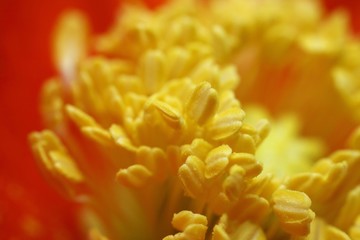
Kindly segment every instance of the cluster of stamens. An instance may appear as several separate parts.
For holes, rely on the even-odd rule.
[[[30,139],[35,156],[44,172],[59,188],[76,199],[83,207],[92,239],[102,239],[101,233],[112,239],[210,239],[217,240],[240,239],[348,239],[359,235],[360,203],[359,177],[357,173],[360,167],[359,130],[351,138],[351,150],[342,150],[316,162],[311,169],[312,158],[318,155],[322,146],[316,141],[305,140],[296,132],[286,144],[274,142],[262,150],[261,159],[255,154],[270,133],[269,121],[256,114],[248,116],[239,99],[252,99],[275,112],[293,107],[307,127],[310,120],[303,106],[318,96],[315,89],[309,92],[309,100],[302,101],[299,96],[309,86],[337,89],[351,106],[358,106],[358,99],[354,95],[360,85],[354,79],[357,75],[356,56],[349,52],[359,44],[342,47],[346,37],[342,37],[342,16],[336,15],[320,27],[319,6],[309,1],[223,1],[214,0],[209,2],[175,1],[153,12],[137,6],[127,7],[112,30],[97,39],[91,48],[95,56],[84,56],[83,41],[87,28],[81,16],[76,14],[68,15],[66,23],[60,24],[58,48],[63,52],[69,44],[81,45],[71,58],[61,55],[57,60],[62,76],[51,80],[44,86],[42,110],[48,130],[31,134]],[[296,153],[302,169],[287,169],[285,162],[289,152],[280,147],[300,145]],[[321,99],[314,104],[326,115],[333,105]],[[306,68],[320,58],[322,65],[320,71]],[[281,169],[281,175],[265,166],[271,159],[273,167]],[[322,125],[316,122],[306,129],[306,133]],[[310,81],[323,73],[327,74],[315,84]],[[315,130],[323,138],[334,135]],[[73,39],[67,35],[75,33],[71,29],[80,30]],[[288,88],[277,91],[275,86],[280,84]],[[332,119],[326,129],[344,115]],[[267,11],[255,7],[261,2]],[[307,10],[308,17],[302,16],[302,10]],[[323,97],[333,96],[334,92],[330,91]],[[292,131],[285,126],[281,131]],[[272,147],[281,148],[277,152]]]

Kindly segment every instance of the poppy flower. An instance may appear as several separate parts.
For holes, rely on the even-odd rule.
[[[242,238],[254,234],[260,239],[264,238],[312,236],[315,229],[325,236],[348,237],[358,234],[356,177],[358,133],[354,132],[349,151],[337,151],[357,125],[355,87],[352,81],[356,44],[346,29],[342,12],[323,17],[316,5],[275,5],[268,1],[267,10],[257,14],[253,5],[209,5],[167,6],[152,11],[134,6],[122,11],[120,18],[109,31],[95,38],[88,38],[84,16],[77,12],[66,14],[59,26],[58,47],[55,56],[60,76],[47,82],[42,93],[41,109],[47,130],[32,134],[30,138],[35,156],[47,179],[76,204],[65,202],[51,191],[33,170],[34,165],[22,143],[24,134],[34,129],[40,129],[40,120],[34,112],[38,108],[36,99],[43,80],[53,72],[48,51],[30,48],[49,40],[50,27],[63,5],[47,8],[46,15],[33,11],[33,21],[25,22],[31,4],[21,12],[7,2],[2,3],[9,13],[17,13],[15,23],[4,28],[7,36],[3,42],[5,80],[1,89],[2,105],[7,117],[2,117],[3,151],[2,172],[3,204],[2,221],[9,230],[4,237],[13,236],[39,238],[76,238],[87,228],[95,240],[102,233],[111,238],[139,239],[144,238],[206,238],[223,239]],[[65,6],[81,8],[87,13],[96,32],[105,30],[115,16],[114,9],[117,4],[108,2],[100,8],[93,3],[72,2]],[[81,51],[82,43],[68,53],[67,28],[79,29],[69,41],[89,42],[90,51]],[[46,31],[37,33],[31,26],[39,26],[46,23]],[[34,35],[23,49],[18,41]],[[334,93],[328,79],[334,79],[338,92]],[[42,65],[31,63],[29,52],[34,56]],[[9,209],[14,209],[14,219],[8,220]],[[66,59],[70,53],[75,55],[75,63]],[[335,54],[340,54],[344,61],[334,61]],[[8,71],[17,64],[22,71]],[[304,17],[298,7],[309,10]],[[38,66],[40,70],[33,73],[32,66]],[[13,32],[23,28],[20,36]],[[52,227],[44,230],[44,222]],[[262,24],[253,25],[254,18]],[[334,9],[334,1],[328,5]],[[335,207],[337,211],[327,213]]]

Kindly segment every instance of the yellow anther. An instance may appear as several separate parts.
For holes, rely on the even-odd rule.
[[[187,194],[192,197],[195,198],[200,197],[200,198],[204,197],[206,190],[204,187],[205,181],[205,166],[204,162],[197,157],[195,156],[189,156],[186,161],[179,169],[178,173],[181,181]]]
[[[228,144],[231,145],[234,152],[241,152],[254,154],[256,150],[256,145],[255,141],[253,137],[247,134],[244,134],[240,133],[235,135],[236,138],[232,139],[229,139],[229,140]]]
[[[113,85],[109,87],[106,92],[106,102],[107,108],[110,112],[111,116],[115,119],[116,122],[121,122],[124,116],[125,106],[124,102],[122,97],[114,85],[113,87]]]
[[[257,122],[259,123],[256,124],[256,128],[260,139],[259,140],[258,144],[260,144],[269,134],[271,129],[270,124],[270,123],[267,119],[263,119]]]
[[[350,238],[347,234],[339,229],[326,223],[325,221],[318,217],[314,219],[314,220],[311,224],[311,229],[310,233],[306,239],[315,240],[329,239],[340,240],[350,240]],[[352,239],[358,239],[356,238],[351,238]]]
[[[234,239],[249,240],[265,240],[267,239],[265,234],[259,225],[257,225],[249,221],[246,221],[236,228],[235,232],[233,235]]]
[[[135,188],[142,187],[149,183],[149,179],[153,176],[152,172],[144,166],[139,164],[136,164],[131,166],[126,169],[122,169],[118,171],[116,175],[116,179],[122,184],[128,187]]]
[[[336,192],[343,181],[348,169],[348,165],[344,162],[340,162],[335,164],[327,160],[322,160],[315,164],[313,168],[314,173],[307,173],[296,175],[289,180],[288,186],[292,189],[305,192],[307,194],[313,199],[320,201],[328,200],[332,198]]]
[[[45,130],[41,132],[36,132],[32,133],[29,137],[30,142],[35,148],[37,145],[47,148],[45,149],[58,150],[64,152],[66,152],[66,148],[63,145],[60,140],[55,133],[49,130]]]
[[[349,232],[351,239],[360,239],[360,214],[356,219],[356,220],[350,229]]]
[[[41,110],[44,122],[49,128],[57,128],[64,124],[64,101],[62,97],[63,86],[61,86],[61,82],[57,79],[51,79],[43,86],[42,93],[42,98],[47,100],[41,105]]]
[[[243,123],[240,130],[242,132],[240,133],[246,134],[252,136],[256,136],[254,135],[258,134],[258,132],[255,126],[251,125],[247,123]]]
[[[167,161],[166,156],[164,150],[163,150],[159,148],[151,148],[146,146],[142,146],[137,149],[136,155],[137,161],[137,162],[142,165],[143,165],[150,170],[153,174],[155,179],[162,181],[168,176],[170,167],[168,162]]]
[[[227,34],[227,33],[224,28],[220,25],[216,25],[212,27],[211,31],[213,36],[213,40],[212,44],[214,51],[214,56],[221,61],[226,61],[229,56],[231,52],[234,43],[233,39],[234,37]]]
[[[72,88],[74,97],[74,106],[94,116],[96,113],[98,117],[102,117],[101,115],[104,111],[104,105],[100,94],[101,90],[97,88],[95,76],[88,70],[79,70],[78,77]]]
[[[135,146],[133,145],[128,137],[125,132],[123,128],[118,125],[114,124],[110,127],[109,132],[115,143],[127,150],[133,152],[137,151],[136,150]]]
[[[181,231],[183,231],[172,236],[168,236],[163,239],[165,240],[183,240],[187,239],[198,240],[204,240],[207,228],[207,221],[206,217],[199,214],[195,214],[190,211],[181,211],[180,213],[176,214],[174,214],[172,222],[172,224],[177,230]]]
[[[176,214],[174,214],[172,222],[173,227],[180,231],[184,231],[189,225],[194,224],[203,224],[201,225],[207,226],[208,222],[206,217],[200,214],[195,214],[190,211],[188,211],[184,210]]]
[[[145,53],[140,62],[139,73],[139,74],[143,80],[145,87],[146,90],[148,94],[151,94],[158,90],[163,84],[165,80],[166,69],[165,66],[165,58],[164,54],[160,51],[153,50],[146,53]]]
[[[360,151],[354,150],[338,150],[331,155],[331,161],[335,163],[340,163],[345,162],[343,163],[353,164],[360,161]]]
[[[219,105],[218,112],[220,113],[229,109],[236,108],[240,108],[241,106],[240,102],[237,99],[233,91],[225,90],[227,91],[221,91],[219,95]]]
[[[188,156],[193,155],[199,158],[200,159],[205,159],[210,150],[213,149],[213,146],[202,138],[197,138],[192,141],[191,145],[184,145],[182,151],[182,155],[187,157]]]
[[[194,121],[200,125],[204,124],[215,114],[217,107],[218,103],[218,99],[216,90],[212,88],[208,82],[203,82],[198,85],[195,89],[186,107],[187,113],[189,118]]]
[[[168,35],[169,36],[166,36],[168,40],[165,43],[173,45],[185,45],[197,41],[202,42],[206,41],[206,36],[204,35],[206,31],[204,32],[205,29],[199,23],[196,19],[185,15],[186,16],[181,16],[174,20],[174,21],[171,28],[166,30]]]
[[[349,229],[351,226],[355,221],[358,215],[360,215],[360,185],[352,190],[347,194],[346,199],[342,206],[340,211],[337,217],[335,225],[341,229]]]
[[[68,155],[64,153],[57,151],[51,151],[48,153],[53,165],[55,171],[59,173],[63,176],[70,180],[75,182],[79,182],[83,180],[83,176],[82,174],[76,165],[73,159]]]
[[[219,215],[219,216],[224,214],[229,211],[229,210],[233,203],[224,192],[221,192],[214,197],[212,196],[209,202],[209,206],[208,209],[209,209],[215,214]]]
[[[310,208],[311,204],[311,200],[305,193],[301,192],[284,189],[280,189],[275,191],[273,195],[274,206],[273,207],[274,211],[280,222],[281,227],[284,231],[293,235],[300,236],[304,236],[310,233],[310,225],[315,216],[314,212]]]
[[[81,62],[79,73],[80,72],[82,76],[79,80],[83,83],[88,90],[92,90],[96,93],[101,93],[101,91],[111,83],[115,76],[115,70],[121,70],[121,66],[119,67],[119,63],[116,64],[116,60],[108,60],[104,58],[100,57],[94,57],[85,60]]]
[[[192,64],[191,60],[191,56],[189,52],[184,49],[176,47],[174,47],[169,50],[167,62],[168,70],[168,78],[170,79],[177,78],[185,76],[184,75],[188,70]]]
[[[85,127],[97,127],[98,125],[94,119],[90,116],[75,106],[69,105],[66,106],[66,111],[69,116],[74,123],[80,128]]]
[[[128,94],[134,93],[141,94],[146,94],[146,90],[142,80],[139,76],[123,74],[121,74],[116,78],[116,82],[114,84],[116,88],[116,89],[123,98],[123,99],[125,103],[125,96]]]
[[[127,37],[133,41],[139,43],[137,44],[133,44],[136,46],[143,49],[147,49],[156,47],[156,37],[155,33],[153,29],[151,29],[151,24],[141,22],[129,30]]]
[[[205,235],[208,227],[200,224],[194,224],[187,227],[184,232],[178,233],[172,236],[172,235],[163,238],[163,240],[185,240],[189,239],[194,240],[205,240]]]
[[[319,54],[332,55],[337,49],[331,39],[324,36],[314,35],[306,35],[302,37],[301,37],[299,41],[299,44],[303,50],[309,53],[314,54]]]
[[[235,164],[240,166],[244,169],[246,178],[252,178],[260,174],[262,170],[262,165],[258,162],[256,160],[254,155],[253,154],[245,153],[232,153],[229,159],[231,165],[235,165]]]
[[[154,22],[152,18],[145,9],[142,9],[131,7],[130,8],[128,4],[126,11],[123,12],[121,20],[117,28],[113,29],[111,32],[106,35],[101,36],[98,40],[95,45],[96,49],[102,53],[112,54],[113,55],[120,54],[130,58],[137,58],[141,53],[150,48],[156,47],[157,39],[156,32],[154,28]],[[133,5],[135,1],[139,3],[142,1],[133,0]],[[123,46],[128,46],[125,48],[121,47]]]
[[[282,181],[281,181],[273,176],[273,174],[269,173],[261,173],[261,174],[254,178],[250,179],[246,192],[250,194],[258,195],[268,200],[270,200],[275,190],[276,191],[281,185]]]
[[[339,229],[338,228],[329,226],[326,230],[326,232],[323,239],[329,239],[344,240],[348,240],[357,239],[355,238],[350,238],[346,233]]]
[[[133,118],[137,115],[144,111],[144,107],[146,102],[148,101],[147,97],[131,91],[124,95],[125,112],[126,118],[123,120],[125,120],[129,118]]]
[[[209,137],[212,139],[216,141],[226,140],[226,139],[231,137],[239,131],[242,125],[242,120],[244,119],[245,115],[244,111],[242,109],[238,108],[232,108],[224,111],[218,114],[216,114],[212,121],[211,121],[207,127],[209,132]]]
[[[240,78],[235,66],[231,65],[221,70],[220,74],[220,78],[219,82],[220,86],[220,90],[224,91],[231,90],[235,90],[238,85],[240,82]]]
[[[57,177],[62,177],[72,182],[80,182],[83,180],[83,176],[81,172],[78,168],[75,162],[72,158],[67,152],[66,148],[62,144],[58,138],[53,132],[49,131],[46,131],[38,133],[33,133],[30,137],[30,139],[34,153],[40,163],[40,167],[45,167],[46,170],[53,174]]]
[[[192,59],[197,60],[195,59],[207,59],[213,57],[211,47],[205,44],[201,43],[193,43],[187,46],[188,51],[190,51],[193,57]],[[200,60],[196,61],[198,62]]]
[[[246,186],[244,179],[245,171],[243,168],[237,165],[235,165],[230,168],[230,171],[229,175],[224,181],[222,185],[224,191],[226,195],[230,201],[234,201],[238,199],[240,195],[244,190]]]
[[[167,82],[159,92],[159,96],[165,96],[170,97],[174,99],[177,99],[181,106],[184,106],[184,99],[189,99],[191,96],[196,86],[195,85],[191,80],[190,78],[186,77],[185,78],[175,79],[172,80]]]
[[[248,194],[242,198],[239,199],[236,203],[227,213],[229,217],[229,219],[232,219],[238,221],[238,222],[251,221],[255,223],[259,223],[263,221],[265,216],[266,217],[269,213],[270,209],[269,202],[265,199],[256,195],[252,194]]]
[[[214,226],[212,234],[212,240],[231,240],[230,236],[228,234],[224,228],[225,227],[221,224],[218,224]]]
[[[100,127],[82,127],[81,130],[85,135],[104,146],[108,146],[112,144],[113,142],[113,140],[109,132],[104,129]]]
[[[46,142],[37,142],[37,140],[33,142],[32,143],[32,149],[33,153],[37,160],[40,164],[41,167],[46,169],[47,171],[52,172],[54,169],[53,164],[50,159],[46,148]]]
[[[232,149],[227,145],[223,145],[218,147],[211,150],[208,154],[205,160],[205,165],[206,163],[205,170],[205,177],[209,179],[214,177],[220,174],[225,169],[229,162],[229,157],[232,153]]]
[[[72,80],[74,80],[76,67],[80,60],[84,58],[86,54],[88,42],[88,25],[86,17],[82,13],[75,11],[69,11],[64,14],[61,18],[56,29],[54,36],[53,56],[55,63],[63,76],[66,85],[70,85]]]
[[[191,74],[191,78],[192,78],[195,84],[200,84],[198,83],[206,82],[210,83],[213,88],[217,90],[219,89],[220,71],[219,66],[214,63],[212,59],[208,59],[195,68],[194,72]]]
[[[183,120],[178,110],[166,103],[161,101],[154,101],[154,106],[160,111],[161,115],[167,124],[171,127],[178,130],[181,129],[183,122]]]

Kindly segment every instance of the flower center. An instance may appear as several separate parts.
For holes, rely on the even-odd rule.
[[[319,6],[312,1],[297,0],[285,1],[214,1],[208,3],[193,1],[174,1],[153,12],[138,6],[127,7],[113,28],[98,38],[88,41],[85,22],[82,16],[72,13],[59,26],[56,56],[61,76],[50,80],[44,87],[42,108],[45,122],[50,130],[32,134],[30,139],[34,153],[45,174],[62,190],[84,206],[83,217],[93,239],[102,239],[102,233],[113,239],[273,239],[304,238],[313,230],[324,234],[331,229],[326,221],[348,227],[341,218],[348,209],[326,214],[329,205],[339,206],[344,202],[351,206],[352,198],[348,192],[357,197],[358,189],[353,190],[355,182],[344,183],[347,167],[356,166],[358,154],[350,151],[334,155],[311,166],[325,151],[335,148],[355,122],[348,118],[350,109],[357,105],[357,99],[348,96],[349,91],[358,89],[352,77],[357,76],[355,58],[343,44],[347,39],[343,15],[337,14],[325,21],[321,17]],[[329,193],[341,192],[340,196],[320,195],[333,179],[336,183]],[[310,209],[314,199],[320,202],[331,199],[330,205],[313,204],[318,216]],[[92,56],[85,56],[85,42],[94,42],[89,46]],[[339,190],[340,183],[347,187],[343,191]],[[312,183],[320,193],[312,191]],[[261,107],[249,107],[253,102]],[[340,230],[336,229],[331,232],[339,235]],[[341,127],[342,133],[338,134],[337,127]],[[324,150],[323,143],[330,148]]]

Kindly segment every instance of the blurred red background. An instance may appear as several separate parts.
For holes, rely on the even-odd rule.
[[[53,1],[31,0],[1,0],[0,5],[0,110],[0,201],[0,239],[81,239],[79,231],[76,227],[76,220],[72,218],[73,205],[60,197],[42,178],[31,155],[27,141],[27,134],[32,131],[41,129],[41,121],[39,117],[38,104],[39,91],[43,81],[56,73],[51,61],[50,48],[51,34],[53,26],[60,13],[68,8],[81,9],[86,12],[93,28],[94,32],[102,32],[113,21],[114,13],[119,5],[117,0],[98,1],[76,0],[57,0]],[[46,224],[46,228],[41,227],[42,223]]]
[[[38,109],[38,98],[41,85],[48,78],[56,73],[51,60],[50,49],[51,33],[55,22],[61,12],[70,8],[82,9],[88,16],[93,32],[98,33],[104,31],[111,23],[120,4],[118,0],[105,0],[101,1],[89,0],[54,0],[50,1],[36,0],[0,0],[0,7],[0,230],[0,239],[29,239],[26,235],[32,234],[32,239],[81,239],[81,234],[77,228],[76,220],[71,217],[74,206],[59,196],[42,178],[31,155],[27,142],[27,136],[29,132],[41,129],[41,122]],[[353,30],[358,33],[360,29],[360,1],[326,0],[326,6],[330,10],[340,7],[346,8],[350,12]],[[154,6],[158,1],[147,1],[150,6]],[[38,224],[44,222],[47,227],[43,228]],[[27,226],[33,226],[29,230]],[[36,221],[32,216],[36,217]]]

